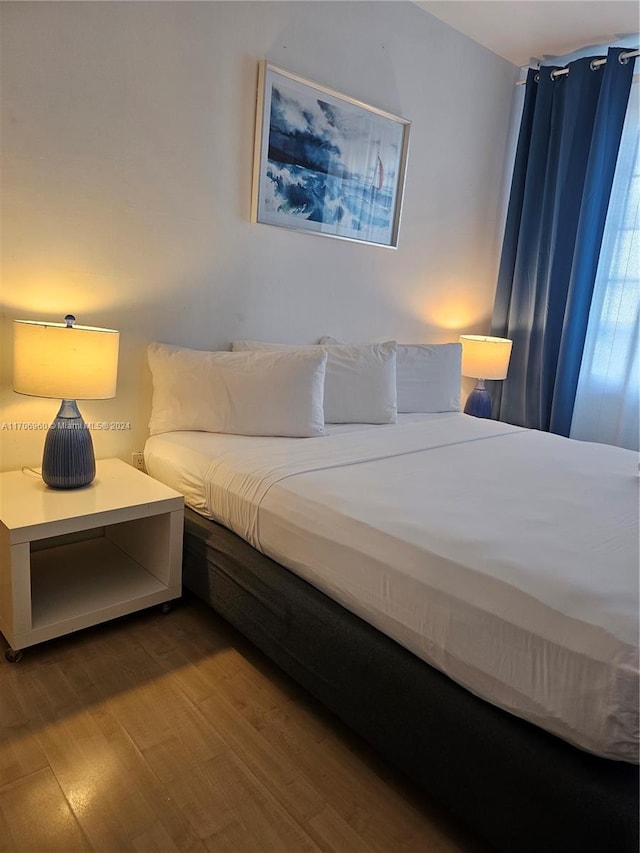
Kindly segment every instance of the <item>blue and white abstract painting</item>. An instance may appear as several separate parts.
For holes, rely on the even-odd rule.
[[[261,222],[306,230],[310,232],[390,246],[396,246],[409,123],[299,79],[266,65],[261,135],[256,219]]]

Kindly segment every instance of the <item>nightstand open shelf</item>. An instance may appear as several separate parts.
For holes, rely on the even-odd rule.
[[[165,600],[166,586],[127,555],[122,552],[107,539],[102,537],[33,553],[31,559],[31,580],[32,634],[53,631],[52,637],[67,631],[59,629],[66,627],[71,630],[94,624],[130,611],[130,606],[134,602],[142,608]]]
[[[183,496],[117,460],[99,461],[97,478],[91,486],[71,492],[51,490],[40,480],[15,471],[0,476],[2,502],[0,532],[0,629],[14,651],[157,604],[165,603],[181,596],[181,560],[183,517]]]

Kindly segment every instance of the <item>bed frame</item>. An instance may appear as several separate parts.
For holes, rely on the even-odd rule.
[[[496,848],[507,853],[590,853],[639,853],[639,769],[630,764],[603,759],[579,750],[554,736],[479,699],[294,574],[252,548],[237,535],[187,509],[185,519],[183,583],[207,603],[423,790]]]

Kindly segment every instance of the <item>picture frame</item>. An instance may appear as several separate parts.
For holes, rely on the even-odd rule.
[[[360,242],[397,249],[408,152],[410,121],[364,103],[262,60],[259,70],[252,192],[252,221],[306,232],[310,234]]]

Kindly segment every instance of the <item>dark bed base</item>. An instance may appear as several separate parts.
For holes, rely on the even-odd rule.
[[[638,767],[594,757],[474,696],[294,574],[258,552],[230,531],[187,510],[185,522],[184,583],[282,668],[426,792],[446,806],[460,820],[500,850],[510,853],[574,853],[639,853]]]

